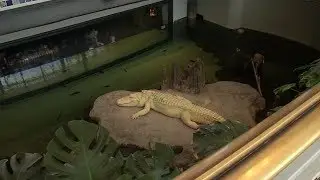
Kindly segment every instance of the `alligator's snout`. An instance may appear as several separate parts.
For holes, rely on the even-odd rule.
[[[117,105],[122,106],[136,106],[137,105],[137,101],[136,103],[132,98],[125,97],[117,100]]]
[[[121,98],[122,99],[118,99],[117,102],[118,105],[122,105],[130,103],[129,99]]]

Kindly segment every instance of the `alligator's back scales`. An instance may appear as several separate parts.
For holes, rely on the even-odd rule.
[[[194,104],[189,100],[180,96],[175,95],[168,93],[164,93],[159,91],[155,91],[147,90],[142,92],[152,99],[153,103],[160,103],[164,105],[168,106],[168,108],[172,107],[179,108],[182,110],[187,111],[190,113],[192,121],[205,124],[210,124],[216,122],[222,122],[226,120],[222,117],[222,116],[215,112],[210,110]]]

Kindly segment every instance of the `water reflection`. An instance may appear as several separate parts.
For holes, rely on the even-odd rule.
[[[129,12],[120,15],[83,28],[64,33],[12,47],[6,49],[0,50],[0,95],[5,98],[17,95],[53,84],[81,74],[85,72],[109,63],[155,44],[168,38],[168,30],[164,26],[168,22],[167,17],[162,11],[166,9],[160,4],[152,7],[145,7]],[[150,13],[150,9],[157,14]]]

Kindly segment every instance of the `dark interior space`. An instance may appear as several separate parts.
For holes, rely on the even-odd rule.
[[[219,63],[223,66],[223,69],[218,72],[218,78],[221,80],[236,81],[249,84],[254,87],[257,87],[250,61],[254,54],[258,53],[264,56],[265,61],[259,70],[261,75],[261,87],[263,95],[267,101],[267,109],[273,108],[280,105],[283,105],[291,101],[294,96],[294,93],[290,95],[290,93],[285,96],[281,97],[281,100],[276,99],[273,90],[280,86],[289,82],[297,82],[299,73],[295,69],[311,62],[320,57],[320,52],[315,49],[295,41],[289,40],[285,38],[271,34],[244,28],[236,29],[229,29],[214,23],[203,20],[202,16],[198,14],[196,24],[193,28],[188,28],[188,33],[191,39],[196,42],[198,46],[202,48],[206,51],[212,53],[220,59]]]

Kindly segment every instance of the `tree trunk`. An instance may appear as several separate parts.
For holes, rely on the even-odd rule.
[[[5,90],[4,92],[4,87],[1,80],[0,81],[0,90],[1,94],[4,94]]]
[[[62,71],[63,72],[67,72],[65,61],[65,58],[64,58],[60,60]]]
[[[166,69],[163,70],[164,74],[164,78],[162,84],[162,89],[174,89],[182,92],[195,94],[200,93],[200,91],[204,88],[205,84],[205,80],[204,65],[202,61],[203,60],[198,59],[195,61],[191,60],[187,65],[183,67],[173,64],[173,65],[170,70]]]
[[[88,71],[89,70],[88,65],[88,57],[87,59],[86,55],[84,51],[81,55],[82,57],[82,61],[85,71]]]

